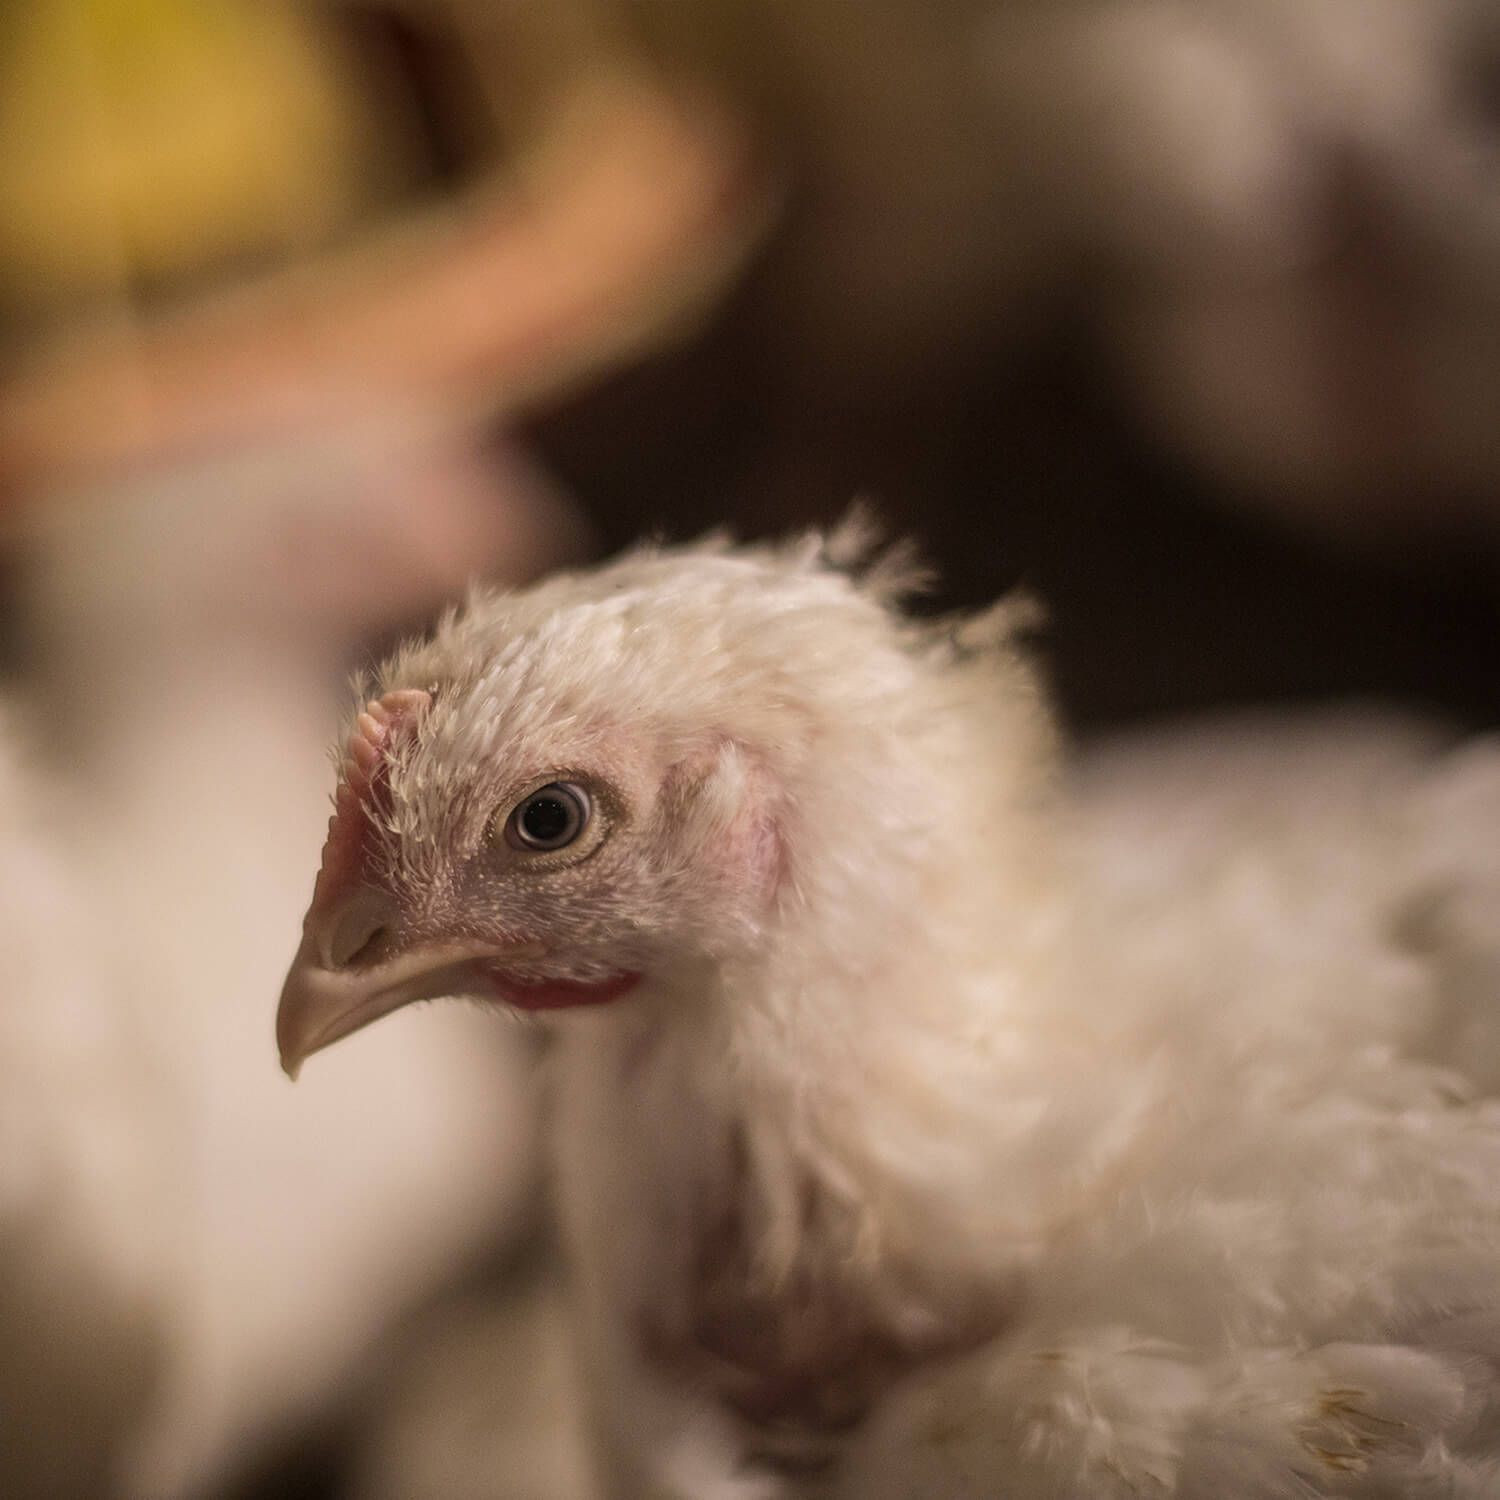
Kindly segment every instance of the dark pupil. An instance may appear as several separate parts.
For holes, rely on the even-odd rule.
[[[520,820],[521,831],[530,839],[538,843],[549,843],[561,838],[570,831],[574,814],[570,803],[553,794],[542,794],[530,800],[523,809]]]

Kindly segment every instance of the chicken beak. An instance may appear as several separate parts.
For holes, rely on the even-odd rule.
[[[348,926],[349,912],[345,908],[320,921],[310,920],[281,992],[275,1032],[283,1070],[294,1080],[306,1058],[402,1007],[419,1000],[483,991],[478,966],[485,962],[524,960],[541,956],[542,946],[533,942],[506,946],[469,942],[421,944],[399,949],[375,963],[361,963],[359,948],[347,956],[340,951],[339,930]]]

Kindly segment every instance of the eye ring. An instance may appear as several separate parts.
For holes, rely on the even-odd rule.
[[[507,817],[504,832],[505,841],[515,849],[529,853],[545,853],[564,849],[577,841],[589,824],[593,805],[587,790],[573,782],[552,782],[532,791],[519,801]]]

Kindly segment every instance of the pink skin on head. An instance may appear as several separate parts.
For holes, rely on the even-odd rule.
[[[309,933],[361,880],[365,872],[368,830],[365,803],[378,800],[383,792],[386,750],[401,734],[414,732],[416,718],[431,705],[431,694],[418,688],[392,691],[366,705],[348,739],[341,779],[335,793],[335,811],[330,821],[312,899],[303,927]]]
[[[626,993],[640,982],[639,973],[625,973],[590,983],[562,980],[523,982],[509,973],[509,965],[545,956],[544,946],[528,939],[401,942],[399,909],[370,864],[371,817],[380,815],[387,794],[387,754],[432,703],[430,692],[403,688],[368,703],[350,736],[312,900],[304,922],[303,939],[286,980],[277,1014],[277,1037],[284,1068],[294,1076],[306,1056],[414,1000],[453,994],[488,994],[501,1003],[536,1011],[602,1004]],[[386,952],[372,959],[368,950],[377,935],[388,938]]]

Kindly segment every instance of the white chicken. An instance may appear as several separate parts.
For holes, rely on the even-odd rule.
[[[330,701],[348,634],[425,602],[486,556],[522,567],[556,509],[521,464],[484,466],[455,438],[385,406],[380,412],[201,453],[86,493],[52,497],[30,531],[24,569],[32,668],[0,702],[0,1493],[26,1500],[164,1499],[209,1493],[265,1443],[330,1401],[385,1325],[525,1219],[533,1151],[523,1046],[471,1016],[368,1053],[306,1097],[287,1097],[262,1020],[263,995],[280,977],[275,937],[299,911],[294,875],[314,855],[323,790],[315,753],[334,719]]]
[[[1500,1110],[1434,1057],[1485,1018],[1500,756],[1484,745],[1448,755],[1399,735],[1364,755],[1358,730],[1245,752],[1229,776],[1260,769],[1186,839],[1149,797],[1117,795],[1139,758],[1071,784],[1060,774],[1045,700],[1015,644],[1016,606],[937,625],[904,621],[892,606],[916,575],[899,550],[871,563],[856,529],[775,549],[650,551],[516,595],[483,595],[385,666],[350,736],[321,871],[277,1020],[286,1067],[411,1000],[459,993],[545,1016],[555,1044],[552,1144],[596,1446],[611,1497],[1133,1497],[1480,1496],[1500,1492]],[[1209,786],[1213,748],[1197,745],[1178,784]]]
[[[110,1494],[120,1449],[139,1425],[166,1357],[165,1315],[172,1264],[170,1113],[135,1016],[121,1000],[115,948],[100,924],[80,917],[89,907],[74,850],[59,839],[58,815],[67,798],[35,764],[14,707],[0,702],[0,1071],[0,1467],[7,1493],[33,1500],[73,1500]]]

